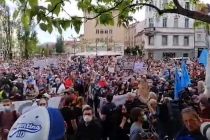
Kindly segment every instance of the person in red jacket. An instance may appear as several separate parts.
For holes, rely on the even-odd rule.
[[[105,77],[101,77],[101,79],[98,84],[100,88],[105,88],[109,85],[108,84],[105,79]]]
[[[64,84],[66,89],[72,88],[73,86],[73,82],[71,74],[70,76],[65,79]]]

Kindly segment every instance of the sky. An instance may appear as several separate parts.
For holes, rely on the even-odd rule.
[[[55,28],[51,34],[47,32],[42,31],[39,27],[40,26],[36,26],[37,36],[40,44],[41,44],[49,42],[56,42],[56,39],[59,34],[57,30]],[[67,12],[71,15],[73,15],[82,16],[83,14],[81,10],[80,12],[77,8],[77,4],[75,0],[71,0],[71,4],[67,3],[64,8],[66,12]],[[75,37],[79,37],[79,35],[84,33],[84,26],[82,26],[79,34],[77,34],[74,30],[74,29],[69,28],[65,31],[63,33],[64,40],[72,40],[72,36]],[[137,12],[133,15],[136,20],[141,21],[145,19],[145,10],[143,9]],[[14,11],[15,7],[16,7],[10,0],[6,0],[12,11]],[[63,17],[68,18],[68,15],[64,12],[59,16]],[[209,3],[210,5],[210,0],[201,0],[205,3]],[[46,5],[47,4],[43,2],[39,3],[42,5]]]

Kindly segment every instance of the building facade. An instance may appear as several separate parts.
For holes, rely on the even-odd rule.
[[[125,28],[122,26],[118,26],[117,21],[118,23],[118,19],[116,18],[114,18],[114,25],[107,25],[107,26],[99,24],[96,19],[92,20],[88,20],[88,21],[84,23],[84,34],[82,43],[85,47],[85,51],[89,52],[94,51],[119,51],[123,53],[124,51],[124,40]],[[85,11],[84,16],[87,17],[93,17],[94,15],[95,14],[87,13]],[[113,16],[119,15],[117,11],[113,11]]]
[[[195,45],[194,34],[195,34],[194,29],[194,20],[177,14],[165,14],[161,16],[159,16],[155,10],[150,7],[146,7],[146,27],[144,31],[145,37],[145,42],[144,49],[146,57],[149,58],[159,59],[171,57],[194,57],[194,49]],[[163,10],[164,6],[168,4],[169,0],[154,0],[152,4]],[[188,9],[194,9],[194,7],[190,5],[190,1],[188,0],[179,0],[180,4],[184,7]]]

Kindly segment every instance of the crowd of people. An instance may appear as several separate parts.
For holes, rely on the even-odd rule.
[[[145,60],[141,58],[129,56],[122,57],[106,56],[98,56],[96,57],[73,57],[70,59],[66,57],[57,57],[56,64],[50,64],[35,66],[32,60],[22,61],[15,61],[6,69],[1,69],[0,74],[0,96],[4,109],[0,115],[0,127],[2,140],[7,140],[7,136],[11,127],[21,113],[14,110],[13,101],[31,100],[39,106],[48,108],[48,102],[52,97],[61,96],[61,101],[58,108],[62,115],[66,125],[65,139],[68,140],[159,140],[207,140],[206,135],[201,133],[200,129],[202,122],[207,122],[210,117],[210,102],[208,98],[204,93],[205,87],[205,67],[201,65],[195,60],[189,61],[185,61],[191,78],[191,84],[179,93],[179,99],[174,99],[175,77],[175,71],[177,67],[181,70],[181,64],[184,60],[179,61],[170,59],[164,60],[155,60],[149,59]],[[141,63],[142,65],[140,69],[128,68],[128,62]]]

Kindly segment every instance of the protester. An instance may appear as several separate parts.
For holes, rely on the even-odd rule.
[[[67,124],[67,129],[66,134],[67,140],[72,140],[72,139],[74,140],[75,138],[75,134],[77,130],[76,116],[74,110],[74,108],[72,104],[73,100],[69,97],[67,97],[64,99],[64,103],[63,106],[60,111],[61,111],[61,113],[64,119]]]
[[[78,126],[78,130],[76,136],[76,140],[101,140],[102,138],[102,127],[100,123],[96,120],[94,119],[93,114],[94,116],[93,112],[93,109],[89,106],[85,106],[83,109],[83,122],[82,120]]]
[[[190,108],[186,108],[182,110],[182,118],[184,125],[184,129],[182,130],[181,131],[176,138],[176,140],[185,140],[183,139],[190,140],[208,140],[203,136],[202,135],[200,131],[200,127],[202,123],[202,120],[194,109]]]
[[[0,100],[8,99],[15,101],[30,102],[22,106],[29,105],[34,101],[38,101],[37,105],[47,108],[52,107],[58,107],[66,123],[66,139],[79,139],[98,138],[102,139],[110,138],[110,140],[124,139],[127,140],[134,137],[148,137],[151,139],[159,138],[160,140],[164,139],[174,139],[184,123],[181,119],[185,118],[187,113],[181,114],[181,110],[188,106],[194,107],[201,119],[210,119],[209,107],[209,99],[203,94],[205,89],[205,68],[194,60],[189,63],[184,63],[183,61],[165,60],[159,60],[145,59],[133,56],[124,56],[120,58],[112,56],[99,56],[91,58],[81,57],[70,58],[67,56],[58,56],[50,58],[38,58],[34,60],[15,61],[9,64],[10,67],[0,72]],[[133,113],[132,109],[136,109],[137,118],[130,117]],[[93,128],[98,128],[100,133],[96,134],[92,134]],[[86,103],[92,107],[85,112],[81,110],[87,107]],[[180,134],[190,133],[186,125],[185,133]],[[135,134],[135,130],[142,133],[139,135]],[[92,114],[89,118],[87,114]],[[86,132],[88,128],[92,129]],[[56,101],[58,105],[54,105]],[[14,102],[19,104],[20,102]],[[89,121],[92,123],[87,123]]]
[[[0,112],[0,129],[2,140],[7,140],[7,137],[10,129],[14,123],[17,119],[19,115],[14,109],[12,103],[9,99],[5,99],[4,101],[3,99],[3,103],[4,111],[2,112]]]

